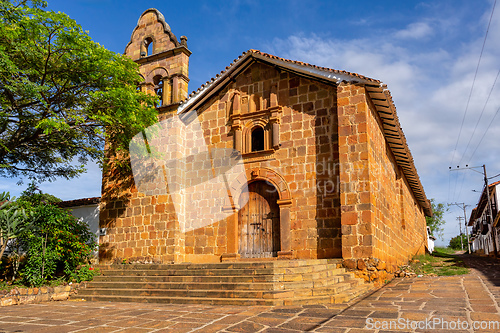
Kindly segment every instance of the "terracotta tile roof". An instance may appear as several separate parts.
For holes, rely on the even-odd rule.
[[[476,217],[477,211],[477,207],[474,207],[471,212],[468,223],[467,225],[469,226],[473,226],[474,224],[475,219]]]
[[[62,208],[75,207],[96,204],[100,203],[101,199],[100,197],[93,197],[91,198],[85,198],[59,202],[57,205],[58,206]]]
[[[403,171],[413,191],[416,198],[420,203],[428,216],[432,216],[432,208],[430,202],[427,198],[414,163],[414,160],[410,150],[405,136],[403,132],[392,96],[384,83],[377,86],[367,84],[365,86],[382,121],[384,134],[387,142],[392,151],[397,163]]]
[[[497,185],[500,184],[500,181],[496,181],[496,182],[489,184],[489,187],[492,187]]]
[[[181,113],[196,108],[218,91],[218,87],[222,87],[230,81],[233,75],[237,75],[239,67],[248,65],[255,60],[270,63],[300,75],[305,75],[337,84],[343,81],[364,84],[371,99],[377,110],[382,121],[384,134],[398,165],[403,171],[417,200],[424,209],[426,215],[432,216],[432,210],[430,202],[427,198],[416,169],[414,161],[398,118],[394,101],[386,85],[378,80],[355,73],[322,67],[299,61],[286,59],[256,50],[251,49],[241,55],[222,71],[191,94],[180,104],[178,112]]]
[[[311,64],[299,61],[287,59],[283,58],[256,50],[251,49],[243,54],[244,55],[249,52],[254,54],[258,54],[268,58],[290,63],[296,64],[301,66],[305,66],[316,69],[329,72],[346,75],[349,76],[356,77],[362,80],[370,81],[376,83],[380,83],[380,81],[375,79],[370,78],[356,73],[340,70],[330,69],[330,68],[318,66]]]
[[[478,204],[471,212],[468,225],[473,225],[475,220],[476,219],[482,215],[485,208],[486,208],[487,196],[486,192],[486,188],[484,188],[481,194]],[[488,187],[491,193],[492,189],[496,186],[500,184],[500,181],[496,181],[496,182],[489,184]]]
[[[375,83],[381,83],[379,80],[373,79],[359,74],[341,70],[336,70],[324,67],[318,66],[303,62],[289,59],[283,58],[263,52],[258,50],[250,49],[241,55],[222,71],[210,80],[200,86],[196,91],[192,91],[190,95],[183,101],[181,101],[181,105],[184,103],[197,96],[196,95],[215,82],[232,68],[236,64],[246,58],[252,56],[261,56],[270,59],[275,60],[286,63],[293,64],[300,66],[308,67],[316,70],[328,72],[345,76],[349,76],[353,78],[359,78],[360,80],[369,81]]]

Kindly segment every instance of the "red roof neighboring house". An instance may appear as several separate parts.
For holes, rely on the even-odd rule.
[[[482,214],[485,208],[487,200],[487,194],[484,188],[478,204],[471,212],[471,214],[469,220],[468,226],[472,226],[477,217],[478,213],[480,217],[481,213]],[[498,181],[488,185],[488,186],[490,193],[490,197],[492,194],[492,192],[495,187],[495,186],[500,184],[500,181]]]

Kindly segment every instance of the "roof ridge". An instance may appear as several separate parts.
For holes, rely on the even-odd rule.
[[[409,182],[416,199],[418,200],[428,216],[432,216],[432,210],[419,176],[408,143],[397,114],[395,103],[389,90],[385,84],[379,80],[343,70],[337,70],[325,67],[318,66],[298,61],[283,58],[254,49],[249,49],[243,53],[222,71],[213,78],[191,93],[185,100],[181,101],[177,113],[181,113],[195,107],[213,94],[217,87],[218,83],[223,83],[233,79],[232,74],[238,75],[238,67],[254,61],[268,62],[272,66],[282,67],[286,70],[303,75],[312,76],[329,81],[335,84],[346,82],[353,84],[362,84],[366,87],[368,95],[371,95],[370,91],[381,94],[387,103],[386,107],[390,108],[393,119],[392,120],[396,126],[400,142],[404,147],[404,156],[396,157],[396,163],[401,166],[405,175]],[[386,134],[383,126],[384,137]],[[390,145],[393,152],[394,152],[392,145]],[[406,163],[400,161],[404,159]],[[376,107],[377,112],[380,110]]]
[[[313,64],[307,63],[301,61],[293,60],[281,57],[274,55],[255,49],[249,49],[241,54],[237,59],[235,59],[219,73],[203,84],[197,89],[192,91],[187,97],[180,102],[181,105],[185,103],[192,98],[196,96],[196,94],[200,92],[209,85],[216,81],[220,77],[224,75],[227,71],[241,59],[249,54],[255,54],[263,56],[272,59],[290,63],[299,65],[301,66],[313,68],[318,70],[350,76],[380,84],[383,83],[379,80],[375,79],[356,73],[343,70],[339,70],[326,67],[318,66]]]
[[[500,180],[495,182],[494,182],[488,185],[489,186],[494,186],[500,184]]]

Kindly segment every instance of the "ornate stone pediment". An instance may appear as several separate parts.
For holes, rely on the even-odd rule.
[[[269,99],[265,99],[261,96],[257,94],[248,95],[235,90],[226,103],[226,112],[228,120],[228,124],[234,133],[234,149],[240,151],[244,159],[254,161],[273,158],[275,150],[279,149],[279,127],[282,111],[282,107],[277,104],[276,84],[271,87]]]

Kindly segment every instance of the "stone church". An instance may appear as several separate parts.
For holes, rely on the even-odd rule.
[[[142,90],[159,96],[159,124],[167,124],[156,128],[161,138],[149,141],[165,153],[162,147],[175,146],[163,159],[177,157],[175,170],[166,162],[161,168],[144,166],[147,172],[154,170],[147,184],[132,162],[133,175],[124,175],[111,166],[103,172],[102,204],[99,226],[107,231],[100,239],[100,262],[117,262],[128,261],[172,263],[185,262],[206,263],[219,261],[342,258],[348,268],[361,268],[369,261],[390,272],[413,256],[424,253],[426,244],[426,216],[432,215],[431,207],[420,181],[389,90],[381,81],[357,74],[282,58],[255,50],[246,51],[208,82],[188,96],[189,54],[186,37],[177,38],[158,9],[148,9],[141,15],[124,53],[139,64],[143,81],[140,86]],[[237,168],[229,168],[217,173],[217,161],[212,159],[216,151],[229,151]],[[195,130],[184,130],[183,117],[188,115]],[[177,188],[173,178],[182,180],[184,186]],[[220,193],[213,189],[219,184],[224,184]],[[197,160],[201,153],[206,159]]]

